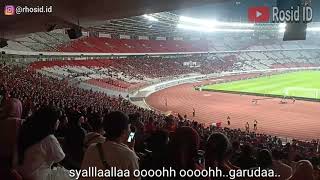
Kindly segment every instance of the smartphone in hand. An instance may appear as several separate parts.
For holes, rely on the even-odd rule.
[[[135,134],[135,132],[131,132],[129,135],[128,140],[129,143],[133,141]]]

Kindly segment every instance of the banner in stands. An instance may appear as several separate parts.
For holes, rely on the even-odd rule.
[[[166,40],[166,37],[156,37],[156,40]]]
[[[201,67],[199,66],[201,65],[196,62],[188,61],[190,62],[183,62],[183,66],[194,67]]]
[[[129,35],[120,35],[120,39],[131,39]]]
[[[89,37],[89,34],[91,33],[84,31],[82,31],[82,35],[86,37]]]
[[[107,38],[111,38],[111,34],[108,34],[99,32],[99,35],[97,36]]]
[[[183,38],[181,37],[175,37],[172,39],[177,40],[183,40]]]
[[[138,39],[141,40],[149,40],[149,37],[147,36],[138,36]]]

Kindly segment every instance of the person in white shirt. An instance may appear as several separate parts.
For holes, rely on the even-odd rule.
[[[17,169],[24,179],[39,180],[44,180],[48,177],[51,172],[51,167],[54,163],[58,163],[64,159],[65,155],[58,141],[54,135],[53,135],[59,124],[59,111],[52,107],[42,107],[28,120],[22,125],[21,131],[19,136],[18,153],[18,165]]]
[[[112,112],[106,116],[104,120],[103,125],[105,131],[105,135],[107,140],[101,145],[101,151],[103,155],[100,154],[98,145],[96,144],[91,145],[86,152],[83,160],[81,170],[88,170],[93,167],[102,170],[110,170],[115,169],[120,170],[124,172],[126,170],[130,172],[130,177],[125,177],[113,176],[104,179],[141,179],[138,177],[134,177],[133,174],[134,171],[139,169],[138,158],[134,151],[127,145],[128,141],[129,129],[129,119],[127,115],[121,112],[115,111],[117,112]],[[98,177],[84,177],[83,175],[81,179],[102,179]]]
[[[90,123],[92,127],[93,131],[94,132],[91,132],[87,133],[84,139],[84,146],[85,150],[92,144],[100,143],[104,143],[106,138],[103,136],[105,133],[103,127],[103,119],[101,118],[93,118]]]

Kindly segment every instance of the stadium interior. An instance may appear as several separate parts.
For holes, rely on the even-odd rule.
[[[94,0],[38,2],[17,0],[13,2],[6,0],[0,3],[6,9],[0,16],[0,109],[0,180],[135,179],[247,179],[320,180],[320,35],[320,1],[298,0],[305,5],[312,5],[313,19],[302,32],[306,34],[305,40],[285,41],[286,37],[295,38],[299,30],[288,23],[252,22],[247,19],[250,7],[275,7],[286,0],[259,1],[249,0],[207,1],[181,0],[148,2],[144,0],[129,2],[119,0],[115,2]],[[43,5],[52,6],[53,12],[18,14],[18,7],[30,8]],[[171,168],[177,172],[190,170],[191,175],[165,175],[164,170]],[[209,168],[219,170],[223,175],[203,175]],[[6,10],[8,5],[17,7],[10,16]],[[104,170],[99,176],[89,168]],[[156,177],[157,170],[163,172]],[[126,169],[130,175],[123,175]],[[288,32],[296,32],[294,36]]]

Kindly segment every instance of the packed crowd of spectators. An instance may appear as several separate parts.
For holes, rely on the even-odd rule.
[[[52,172],[51,166],[62,166],[67,170],[95,167],[102,169],[109,169],[113,167],[133,171],[137,169],[159,169],[171,167],[176,170],[186,169],[199,170],[210,168],[219,168],[225,173],[231,170],[260,168],[273,170],[280,176],[274,179],[305,180],[318,180],[320,174],[318,141],[304,142],[294,140],[291,144],[283,144],[279,138],[273,136],[251,132],[245,132],[239,129],[209,127],[191,120],[186,116],[181,115],[173,116],[165,116],[152,111],[140,108],[121,97],[110,97],[105,94],[84,90],[69,86],[67,82],[52,79],[23,68],[1,65],[0,70],[1,97],[0,122],[0,141],[1,145],[0,158],[0,179],[16,179],[39,180],[46,179]],[[134,139],[128,143],[128,136],[130,132],[135,132]],[[170,177],[169,179],[188,179],[180,177]],[[201,179],[210,179],[206,176]],[[130,179],[141,179],[131,177]],[[149,177],[143,179],[153,179]],[[221,179],[216,177],[211,179]]]
[[[60,60],[52,61],[39,61],[28,64],[31,69],[39,70],[41,69],[59,76],[72,77],[78,77],[83,76],[87,77],[91,75],[104,77],[104,76],[124,81],[133,80],[144,80],[149,78],[153,79],[155,78],[172,77],[192,73],[198,73],[207,74],[225,71],[232,71],[234,56],[228,56],[219,58],[213,55],[191,55],[189,56],[177,57],[129,57],[125,59],[110,59],[88,60],[76,60],[64,61]]]
[[[142,80],[146,78],[158,78],[179,76],[180,75],[194,73],[208,74],[226,71],[232,71],[234,56],[228,56],[221,58],[215,56],[205,55],[189,55],[191,56],[175,57],[141,57],[131,58],[120,60],[115,60],[112,66],[118,70],[123,73]]]
[[[208,42],[204,40],[187,41],[177,40],[148,40],[126,39],[107,38],[89,37],[85,37],[65,44],[57,48],[59,52],[86,52],[109,53],[137,53],[160,52],[199,52],[208,51]]]
[[[144,57],[146,58],[141,58],[131,59],[119,61],[113,65],[121,71],[132,76],[136,76],[138,74],[144,76],[142,77],[154,78],[158,78],[172,76],[177,76],[182,74],[186,74],[194,72],[191,68],[185,67],[184,67],[182,62],[180,58],[164,59],[160,57],[158,58],[148,57]]]

